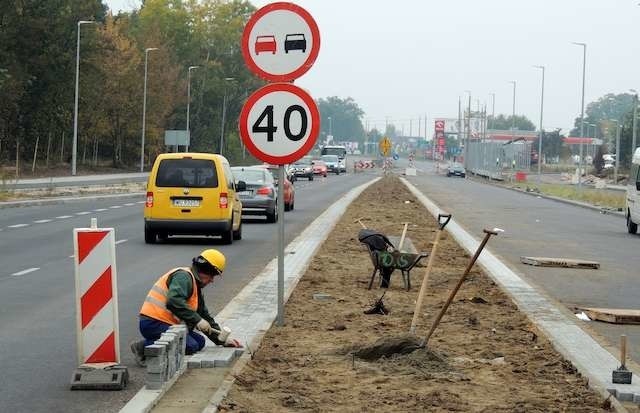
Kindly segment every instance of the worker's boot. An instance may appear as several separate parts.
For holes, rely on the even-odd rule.
[[[145,344],[145,340],[141,340],[137,341],[130,342],[130,347],[135,357],[135,362],[141,367],[146,367],[146,358],[144,354]]]

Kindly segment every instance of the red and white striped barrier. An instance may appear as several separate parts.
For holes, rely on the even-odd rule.
[[[376,168],[375,167],[375,163],[372,161],[363,161],[361,160],[354,163],[355,168],[360,169]]]
[[[96,227],[94,218],[92,221],[92,228],[74,228],[74,250],[77,321],[77,337],[78,359],[80,364],[104,363],[113,364],[120,364],[120,358],[118,320],[115,248],[115,236],[113,228],[100,229]]]

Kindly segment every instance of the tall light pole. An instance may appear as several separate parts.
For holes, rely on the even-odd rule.
[[[632,160],[633,156],[636,146],[637,130],[636,132],[637,122],[637,118],[638,98],[638,94],[636,90],[633,89],[629,90],[634,93],[633,106],[634,104],[633,111],[632,134],[631,157]]]
[[[584,128],[584,104],[585,84],[586,62],[586,50],[587,46],[586,43],[572,42],[575,46],[576,45],[583,47],[583,62],[582,85],[581,110],[581,119],[580,136],[581,138],[579,146],[579,154],[580,158],[579,162],[578,185],[578,189],[581,190],[582,186],[582,178],[583,156],[583,148]]]
[[[333,137],[332,130],[332,117],[329,116],[328,118],[329,122],[329,134],[332,138]]]
[[[148,56],[148,52],[158,50],[158,48],[145,48],[145,61],[144,80],[143,103],[142,127],[141,142],[140,167],[140,172],[144,172],[144,160],[145,136],[146,114],[146,106],[147,84],[147,78]]]
[[[508,82],[513,85],[513,95],[512,114],[512,140],[515,140],[515,115],[516,95],[516,82],[517,81],[513,80]]]
[[[539,130],[538,155],[538,182],[541,183],[541,172],[542,150],[543,128],[543,114],[544,92],[545,66],[538,65],[534,65],[534,67],[542,70],[542,76],[541,99],[540,119]]]
[[[186,146],[186,150],[188,153],[190,141],[190,125],[189,127],[190,121],[190,88],[191,90],[190,83],[190,77],[191,70],[193,70],[198,68],[201,66],[189,66],[188,69],[188,90],[187,113],[186,126],[187,136],[188,142]],[[178,146],[176,141],[176,146],[175,150],[177,153],[177,148]]]
[[[236,79],[232,77],[228,77],[223,80],[225,80],[223,100],[222,115],[221,125],[220,146],[220,154],[223,155],[224,139],[224,133],[226,118],[226,111],[227,91],[226,82],[232,81]]]
[[[492,126],[494,125],[495,121],[495,93],[491,93],[492,99]]]
[[[75,93],[74,116],[74,129],[72,145],[72,175],[75,176],[77,171],[77,140],[78,118],[78,110],[79,88],[79,68],[80,46],[80,29],[82,24],[92,24],[96,21],[90,21],[80,20],[77,24],[77,42],[76,65]]]
[[[468,155],[469,157],[469,147],[471,131],[471,92],[472,91],[468,90],[463,91],[468,94],[468,113],[467,122],[465,130],[465,135],[464,158],[464,165],[465,169],[469,169]]]
[[[618,181],[617,179],[619,167],[620,151],[620,125],[618,120],[614,119],[609,119],[610,122],[615,122],[616,124],[616,138],[615,155],[616,155],[614,171],[614,183],[616,186]]]

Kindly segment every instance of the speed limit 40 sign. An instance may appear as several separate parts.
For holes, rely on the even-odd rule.
[[[265,162],[278,165],[293,163],[305,155],[313,148],[318,136],[320,119],[318,107],[312,97],[302,89],[289,83],[273,83],[265,86],[253,93],[245,103],[240,114],[239,127],[241,139],[252,155]]]

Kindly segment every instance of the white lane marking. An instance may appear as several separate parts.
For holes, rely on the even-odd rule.
[[[96,209],[92,211],[94,212],[98,212],[107,211],[107,209],[105,208],[99,208],[101,209]]]
[[[136,204],[134,203],[127,203],[123,205],[127,206],[133,206]]]
[[[119,205],[113,205],[115,206],[111,206],[108,208],[113,209],[117,209],[123,207]]]
[[[19,228],[29,226],[29,224],[14,224],[16,225],[11,225],[7,227],[9,228]]]
[[[38,224],[43,223],[51,222],[53,220],[49,219],[43,219],[34,221],[33,222]]]
[[[39,267],[35,267],[27,269],[11,274],[11,276],[20,276],[36,271],[40,269]]]
[[[117,245],[128,241],[128,239],[121,239],[123,240],[119,240],[115,242],[115,245]],[[71,255],[67,258],[73,258],[75,257],[75,253],[74,255]]]
[[[89,211],[85,211],[81,212],[75,213],[75,215],[86,215],[92,213]]]
[[[136,203],[138,204],[142,204],[146,202],[147,201],[137,201]]]
[[[61,215],[63,216],[54,217],[57,219],[65,219],[70,218],[73,216],[67,215]]]

